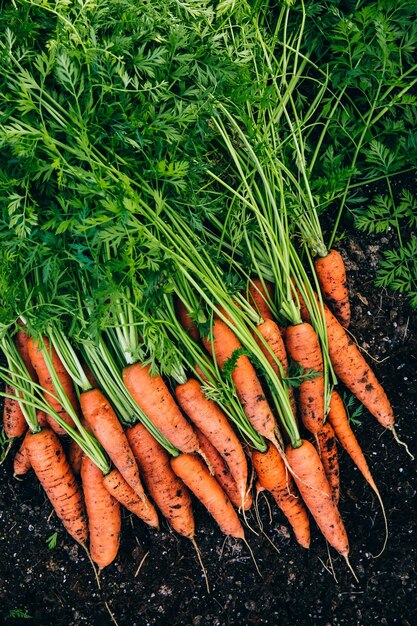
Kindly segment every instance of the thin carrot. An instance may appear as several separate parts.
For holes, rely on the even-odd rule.
[[[310,442],[304,440],[299,448],[286,447],[286,456],[293,473],[294,479],[305,503],[327,541],[347,560],[349,552],[349,545],[346,531],[338,509],[332,498],[331,490],[324,471],[323,466],[316,450]]]
[[[195,525],[190,496],[185,486],[172,470],[169,455],[141,423],[129,428],[126,432],[130,445],[134,453],[146,486],[153,500],[157,506],[176,532],[190,539],[194,538]]]
[[[212,472],[226,494],[235,507],[242,508],[246,511],[250,509],[253,502],[252,497],[245,484],[243,495],[230,470],[217,450],[203,433],[197,429],[196,431],[198,436],[201,448]]]
[[[27,439],[29,431],[27,431],[26,435],[21,444],[19,449],[16,454],[13,463],[13,468],[14,476],[22,476],[29,472],[32,466],[31,465],[29,450],[27,444]]]
[[[123,369],[123,380],[131,396],[154,424],[175,447],[184,452],[199,452],[198,440],[192,427],[184,417],[174,400],[161,376],[151,376],[150,371],[150,365],[143,366],[140,362]]]
[[[237,538],[244,539],[244,532],[236,512],[229,499],[220,486],[216,479],[212,476],[207,468],[197,456],[190,454],[183,454],[171,459],[171,465],[175,473],[187,486],[203,504],[216,521],[223,533]]]
[[[261,488],[269,491],[273,496],[277,504],[287,518],[292,527],[298,543],[303,547],[308,549],[310,545],[310,527],[307,512],[300,497],[297,495],[293,481],[282,459],[275,446],[269,443],[268,450],[264,453],[253,451],[252,456],[253,465],[258,477],[258,481]]]
[[[147,498],[141,499],[137,494],[124,479],[120,472],[116,469],[112,469],[103,479],[103,483],[108,492],[126,508],[133,513],[143,521],[152,527],[159,528],[159,523],[158,516],[155,508]]]
[[[98,441],[100,442],[123,477],[140,498],[145,498],[143,487],[139,475],[138,467],[125,433],[113,409],[107,399],[101,391],[97,389],[84,392],[80,395],[80,405],[84,417]]]
[[[324,257],[317,258],[314,264],[316,272],[320,285],[322,294],[328,305],[343,327],[347,328],[349,326],[351,315],[345,265],[343,260],[339,252],[333,249]]]
[[[268,319],[273,320],[273,313],[268,303],[273,297],[273,289],[272,284],[267,281],[264,281],[266,289],[264,287],[260,279],[254,278],[249,281],[247,298],[249,302],[256,311],[257,311],[264,321]]]
[[[56,397],[56,391],[47,364],[41,351],[41,347],[38,342],[30,338],[27,343],[28,353],[39,380],[39,384],[46,390],[44,394],[46,400],[50,405],[68,425],[74,427],[73,420],[64,409]],[[53,346],[45,336],[43,340],[46,349],[50,355],[53,368],[60,381],[65,392],[75,411],[78,412],[78,400],[72,379],[63,365]],[[48,414],[47,419],[50,426],[57,434],[65,435],[65,430]]]
[[[56,435],[51,429],[46,428],[35,434],[29,432],[27,436],[27,446],[29,451],[30,461],[34,471],[45,491],[58,516],[71,536],[81,544],[85,545],[88,535],[88,531],[83,499],[81,488],[78,484],[65,456],[61,443]]]
[[[81,448],[75,440],[71,439],[68,445],[67,451],[67,455],[70,466],[73,472],[77,476],[79,476],[81,471],[83,452]]]
[[[299,405],[301,417],[304,425],[310,432],[315,433],[319,432],[324,422],[324,390],[323,367],[323,359],[318,338],[312,326],[305,322],[287,328],[285,343],[287,349],[288,355],[304,369],[311,369],[320,374],[312,380],[305,380],[298,389]]]
[[[3,425],[6,436],[11,439],[23,436],[27,430],[28,426],[22,411],[18,400],[10,397],[5,397],[3,413]],[[6,393],[15,397],[16,394],[15,389],[6,384]]]
[[[269,440],[276,441],[277,425],[254,368],[246,355],[240,355],[237,360],[232,374],[232,378],[238,397],[249,420],[254,428],[263,436]],[[217,319],[212,323],[213,346],[209,338],[204,338],[203,341],[206,348],[212,354],[214,350],[214,356],[219,366],[223,368],[226,362],[232,357],[234,352],[242,348],[240,342],[228,326],[222,321]]]
[[[84,454],[81,465],[81,477],[88,519],[89,535],[89,549],[92,560],[102,569],[112,563],[116,557],[120,546],[121,520],[120,503],[108,492],[103,483],[103,472]]]
[[[36,372],[30,358],[28,345],[29,337],[23,329],[18,330],[14,338],[15,344],[18,351],[21,357],[32,380],[37,381],[37,377]]]
[[[239,440],[228,421],[225,415],[215,402],[206,398],[201,385],[197,380],[190,378],[187,382],[176,387],[175,394],[181,408],[218,451],[227,465],[241,495],[241,504],[247,489],[248,474],[246,457]]]
[[[338,456],[335,433],[330,422],[327,420],[317,435],[317,444],[318,450],[332,493],[332,497],[335,503],[338,505],[340,493],[340,476]]]

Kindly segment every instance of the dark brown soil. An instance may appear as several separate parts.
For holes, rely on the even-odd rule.
[[[236,626],[256,624],[280,625],[367,626],[372,624],[409,626],[417,623],[416,547],[417,537],[415,465],[401,446],[365,411],[356,430],[382,495],[388,516],[390,535],[386,550],[380,558],[372,558],[380,550],[384,537],[383,517],[376,498],[344,453],[341,457],[342,479],[341,510],[350,536],[352,565],[359,579],[357,584],[343,562],[332,550],[330,555],[334,576],[329,572],[330,562],[325,543],[315,527],[312,548],[307,552],[297,546],[282,515],[273,505],[271,521],[265,499],[261,496],[259,509],[266,533],[276,546],[277,552],[264,536],[246,532],[262,576],[258,574],[248,550],[242,543],[224,539],[208,515],[196,505],[197,537],[211,585],[211,594],[207,593],[204,580],[192,546],[164,528],[159,533],[145,529],[141,523],[126,516],[121,550],[116,562],[101,574],[101,591],[97,587],[87,555],[64,532],[52,511],[32,474],[20,483],[12,478],[11,455],[0,469],[0,623],[5,625],[32,624],[44,626],[111,625],[110,610],[120,626],[143,626],[164,624],[194,626]],[[400,438],[416,453],[417,348],[416,313],[412,313],[403,297],[375,289],[373,279],[380,249],[389,242],[355,236],[344,238],[339,247],[347,259],[353,306],[352,333],[374,361],[373,366],[394,405]],[[46,541],[55,530],[58,534],[57,548],[49,550]],[[18,609],[32,616],[26,619],[12,617]]]

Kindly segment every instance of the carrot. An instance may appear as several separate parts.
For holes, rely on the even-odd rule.
[[[305,508],[300,498],[295,492],[295,487],[292,479],[285,466],[284,462],[275,447],[269,443],[267,452],[263,453],[257,451],[253,451],[252,456],[253,465],[258,477],[258,481],[261,488],[268,490],[273,496],[277,504],[287,518],[291,525],[295,534],[297,541],[301,546],[308,549],[310,545],[310,528],[308,516]]]
[[[192,319],[189,314],[186,307],[180,299],[177,299],[175,307],[178,320],[184,329],[190,336],[194,341],[198,342],[200,337],[199,336],[199,332],[196,323]]]
[[[292,359],[305,369],[313,369],[320,375],[312,380],[307,380],[302,383],[298,389],[299,404],[301,417],[304,425],[310,432],[315,433],[319,432],[323,424],[324,418],[324,390],[323,367],[323,360],[318,338],[312,326],[305,322],[287,328],[285,343],[288,354]]]
[[[265,290],[261,280],[257,278],[252,278],[248,285],[248,294],[244,294],[253,308],[257,311],[264,321],[268,319],[273,320],[273,314],[267,300],[273,300],[273,288],[271,283],[264,281],[266,289]]]
[[[329,305],[333,313],[345,329],[349,326],[351,315],[347,283],[346,272],[344,262],[339,252],[335,250],[332,250],[324,257],[317,258],[314,264],[323,297]]]
[[[18,351],[21,357],[32,380],[37,381],[37,376],[33,365],[30,358],[28,345],[29,337],[24,330],[18,330],[14,338],[15,344]]]
[[[145,484],[153,500],[176,532],[190,539],[194,538],[195,525],[190,496],[185,486],[172,470],[169,456],[163,448],[146,429],[142,424],[137,424],[126,431],[129,442],[137,460]]]
[[[31,465],[56,512],[66,529],[73,538],[81,544],[85,544],[88,536],[88,531],[82,492],[67,461],[61,444],[57,436],[51,429],[46,428],[35,434],[29,432],[26,439]]]
[[[190,454],[182,454],[170,460],[171,466],[177,476],[182,479],[187,486],[203,504],[216,521],[224,534],[232,536],[236,538],[244,539],[244,532],[236,512],[228,498],[214,477],[212,476],[207,468],[197,456]]]
[[[297,448],[287,447],[286,456],[293,473],[294,479],[305,503],[327,541],[347,560],[349,552],[349,543],[343,522],[337,507],[332,498],[332,493],[319,456],[313,445],[304,439],[301,446]]]
[[[116,469],[112,469],[103,479],[103,483],[108,492],[126,508],[146,523],[152,527],[159,528],[159,523],[158,516],[154,507],[148,499],[142,500],[124,479],[120,472]]]
[[[27,343],[28,353],[39,380],[39,384],[47,391],[44,394],[45,399],[67,424],[74,427],[74,423],[72,419],[64,409],[56,397],[56,391],[53,384],[52,377],[49,371],[38,342],[30,338]],[[66,370],[54,348],[45,336],[43,340],[46,349],[50,355],[53,367],[70,402],[77,413],[78,410],[78,401],[74,386],[71,377]],[[48,425],[58,434],[65,435],[65,430],[49,415],[47,415]]]
[[[257,326],[257,329],[272,351],[276,358],[281,364],[285,376],[289,365],[285,346],[281,331],[277,324],[272,320],[266,319],[263,323]],[[268,360],[278,377],[281,378],[281,372],[277,363],[270,351],[265,345],[257,333],[254,333],[254,337],[260,348]],[[293,389],[291,386],[288,391],[293,412],[296,416],[296,406]]]
[[[205,397],[200,383],[194,379],[189,379],[186,383],[176,387],[175,394],[181,408],[218,451],[227,465],[241,495],[240,504],[246,492],[248,475],[246,457],[238,438],[229,423],[225,415],[215,402]]]
[[[7,437],[8,438],[12,439],[23,436],[27,430],[28,426],[18,400],[12,398],[6,397],[4,401],[3,420],[4,430]],[[13,387],[6,385],[6,393],[15,396],[16,393]]]
[[[255,371],[247,356],[241,355],[237,360],[236,365],[232,373],[232,378],[238,396],[244,410],[253,427],[263,436],[272,441],[276,441],[277,426],[271,410]],[[213,346],[209,338],[203,338],[204,347],[212,354],[214,349],[214,356],[219,366],[223,368],[225,364],[232,356],[235,351],[242,348],[241,344],[228,326],[220,320],[215,320],[212,326]]]
[[[29,431],[27,431],[26,435],[21,444],[19,449],[16,454],[13,462],[13,466],[14,476],[22,476],[28,473],[31,468],[31,463],[27,443],[27,439]]]
[[[339,464],[335,433],[330,422],[326,421],[322,428],[317,435],[317,443],[318,451],[331,489],[333,501],[338,505],[340,493]]]
[[[82,393],[80,397],[80,405],[85,420],[91,428],[94,435],[104,448],[116,467],[120,472],[126,481],[139,497],[145,498],[143,487],[139,475],[138,467],[125,433],[113,409],[104,395],[99,389],[94,389]]]
[[[220,485],[235,507],[244,509],[245,511],[250,509],[253,503],[251,494],[247,489],[246,483],[243,493],[239,488],[230,470],[217,450],[203,433],[197,429],[196,431],[198,436],[201,448],[212,472]]]
[[[67,451],[68,460],[73,472],[76,476],[79,476],[81,471],[82,461],[83,455],[83,451],[75,440],[71,439],[68,446]]]
[[[89,549],[92,560],[102,569],[113,562],[119,550],[121,527],[121,512],[119,502],[108,492],[103,483],[103,472],[84,454],[81,465],[81,477],[88,519],[89,535]]]
[[[42,428],[47,427],[49,426],[48,422],[47,415],[44,411],[38,410],[37,410],[36,414],[39,425]]]
[[[171,443],[181,451],[190,453],[199,451],[199,443],[192,426],[187,422],[174,400],[161,376],[151,376],[150,371],[150,365],[144,366],[138,363],[123,369],[123,380],[131,396],[154,424]]]

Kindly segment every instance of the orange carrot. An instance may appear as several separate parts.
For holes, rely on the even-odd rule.
[[[10,439],[23,436],[27,430],[28,426],[22,411],[18,400],[6,397],[4,400],[3,419],[4,430],[6,437]],[[16,394],[15,389],[7,384],[6,386],[6,393],[15,396]]]
[[[272,284],[267,281],[263,281],[265,282],[266,291],[264,288],[261,280],[257,278],[252,278],[248,285],[248,300],[252,307],[257,311],[264,321],[268,319],[273,320],[273,315],[271,309],[268,303],[268,301],[273,299],[273,289]]]
[[[253,503],[251,494],[247,489],[246,483],[243,493],[239,488],[230,470],[217,450],[210,441],[202,432],[196,429],[197,435],[199,439],[200,446],[212,472],[220,485],[233,504],[238,508],[243,508],[245,511],[250,509]]]
[[[299,448],[286,447],[286,456],[293,473],[294,479],[305,503],[327,541],[342,555],[347,559],[349,552],[349,543],[343,522],[337,507],[332,498],[332,494],[320,458],[312,444],[304,440]]]
[[[323,297],[329,305],[334,314],[343,326],[347,328],[349,326],[351,314],[347,284],[346,273],[344,262],[339,252],[335,250],[331,250],[326,256],[317,258],[314,264]]]
[[[323,424],[324,418],[324,394],[323,361],[322,355],[318,338],[312,326],[305,322],[287,328],[285,342],[288,354],[292,359],[305,369],[312,369],[320,374],[320,375],[312,380],[304,381],[298,389],[299,404],[301,417],[304,425],[310,432],[315,433],[319,432]]]
[[[137,494],[124,479],[120,472],[115,468],[103,478],[103,483],[108,492],[126,508],[146,523],[152,527],[159,528],[159,523],[158,516],[155,508],[147,498],[141,499]]]
[[[340,491],[339,464],[335,433],[329,421],[327,421],[317,435],[317,444],[318,450],[332,493],[332,498],[337,505],[339,501]]]
[[[41,348],[37,341],[30,338],[27,343],[28,351],[32,364],[35,369],[40,385],[47,391],[44,393],[45,399],[67,424],[74,427],[74,423],[72,419],[64,409],[56,397],[56,391],[53,384],[52,378],[42,353]],[[78,411],[78,401],[73,382],[52,345],[45,336],[43,339],[46,349],[50,355],[53,367],[71,404],[76,412]],[[48,414],[47,419],[50,426],[57,434],[65,435],[65,430]]]
[[[254,369],[247,356],[241,355],[237,360],[236,365],[232,373],[232,377],[238,397],[249,420],[254,428],[263,436],[272,441],[276,441],[277,426],[271,410],[265,396],[261,385]],[[210,339],[204,338],[203,342],[207,350],[213,354],[221,369],[232,356],[234,352],[242,347],[237,338],[228,326],[220,320],[215,320],[212,327],[213,341],[213,347]]]
[[[14,459],[13,466],[14,476],[22,476],[29,472],[31,468],[31,463],[27,443],[27,439],[29,431],[27,431],[26,435],[21,444],[19,449],[16,454]]]
[[[31,361],[28,347],[29,337],[24,330],[18,330],[14,338],[15,344],[18,351],[21,357],[32,380],[37,381],[37,376],[34,368]]]
[[[177,299],[175,307],[178,320],[184,329],[191,337],[194,341],[199,342],[199,332],[196,323],[192,319],[189,314],[186,307],[180,299]]]
[[[41,428],[48,427],[49,425],[47,417],[47,415],[44,411],[38,410],[37,410],[36,414],[39,425]]]
[[[67,461],[62,446],[55,433],[50,429],[46,428],[35,434],[29,432],[26,438],[31,465],[46,493],[58,516],[71,536],[81,544],[85,544],[88,536],[88,531],[82,492]]]
[[[132,397],[153,423],[174,446],[184,452],[199,452],[198,440],[191,425],[186,420],[174,400],[161,376],[151,376],[150,371],[150,365],[144,366],[139,363],[123,369],[123,379],[127,389]]]
[[[252,456],[253,465],[258,477],[258,481],[261,487],[269,491],[273,496],[277,504],[287,518],[292,527],[298,542],[303,548],[309,548],[310,544],[310,528],[308,516],[305,508],[300,497],[297,495],[293,481],[285,466],[284,462],[275,447],[269,443],[267,452],[263,453],[257,451],[253,451]]]
[[[123,429],[112,407],[102,392],[97,389],[92,389],[81,394],[80,399],[81,410],[86,421],[91,428],[94,435],[104,448],[115,465],[126,481],[139,497],[145,498],[143,487],[139,476],[139,472],[135,458]]]
[[[205,397],[200,383],[194,379],[189,379],[186,383],[176,387],[175,394],[181,408],[223,457],[238,488],[241,495],[240,504],[246,492],[248,475],[246,457],[240,442],[228,421],[225,415],[215,402]]]
[[[79,476],[81,471],[82,461],[83,455],[83,451],[75,440],[71,439],[68,445],[67,452],[68,460],[71,468],[73,472],[76,476]]]
[[[112,563],[117,555],[120,543],[121,523],[121,512],[119,502],[108,492],[103,483],[103,473],[85,454],[82,459],[81,470],[81,477],[88,519],[89,535],[89,549],[92,560],[102,569]]]
[[[244,539],[244,532],[236,512],[228,498],[214,477],[212,476],[207,468],[197,456],[190,454],[182,454],[177,457],[171,459],[171,465],[175,473],[187,486],[203,504],[216,521],[223,533],[237,538]]]
[[[137,460],[145,484],[153,500],[176,532],[190,539],[194,538],[195,526],[191,503],[191,499],[185,486],[172,470],[169,456],[166,452],[142,424],[137,424],[126,431],[129,442]]]

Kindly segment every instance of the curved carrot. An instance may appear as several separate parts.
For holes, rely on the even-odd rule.
[[[81,465],[81,477],[88,519],[89,535],[89,549],[92,560],[102,569],[112,563],[116,557],[119,549],[121,528],[121,512],[119,502],[108,492],[103,483],[103,472],[84,454]]]
[[[305,322],[287,328],[285,343],[287,350],[289,356],[302,367],[306,370],[310,368],[319,373],[320,375],[312,380],[304,381],[298,389],[299,405],[301,417],[304,425],[310,432],[315,433],[319,432],[324,422],[324,389],[323,366],[323,359],[318,338],[312,326]]]
[[[298,543],[305,548],[309,548],[310,544],[310,526],[307,512],[300,497],[295,492],[295,487],[292,479],[285,466],[284,462],[275,447],[269,442],[268,449],[264,454],[258,451],[253,451],[252,456],[253,465],[258,477],[258,481],[261,488],[269,491],[273,496],[277,504],[287,518],[292,527]]]
[[[327,541],[342,555],[347,559],[349,552],[349,545],[346,531],[338,509],[332,498],[332,493],[319,456],[312,444],[304,440],[299,448],[286,447],[286,456],[293,473],[294,479],[305,503]]]
[[[266,289],[264,287],[260,279],[256,278],[252,278],[248,284],[248,294],[244,294],[253,308],[257,311],[264,321],[268,319],[273,320],[273,315],[271,309],[268,303],[268,301],[273,299],[273,285],[267,281],[264,281]]]
[[[317,442],[318,450],[332,493],[332,497],[335,503],[338,505],[340,493],[340,477],[338,456],[335,433],[330,422],[327,420],[317,435]]]
[[[143,487],[139,476],[139,472],[135,458],[123,429],[112,407],[102,392],[96,388],[80,394],[80,405],[84,417],[98,441],[100,442],[123,477],[139,497],[145,498]]]
[[[343,260],[339,252],[335,250],[331,250],[325,257],[317,258],[314,264],[324,300],[328,303],[332,311],[345,329],[349,326],[351,315],[345,265]]]
[[[68,532],[75,540],[84,545],[87,541],[88,531],[82,492],[67,461],[61,444],[57,436],[51,429],[46,428],[35,434],[28,432],[26,439],[31,465],[56,512]]]
[[[246,355],[241,355],[237,360],[236,365],[232,373],[232,378],[238,396],[244,410],[253,427],[263,436],[269,440],[276,441],[277,425],[254,368]],[[243,348],[233,332],[223,321],[215,319],[212,326],[213,346],[209,338],[204,338],[203,342],[206,349],[212,354],[214,349],[214,356],[221,369],[232,356],[234,352]]]
[[[186,307],[180,299],[177,299],[175,306],[177,318],[181,325],[194,341],[198,342],[200,337],[198,329],[196,323],[192,319],[189,314]]]
[[[145,496],[145,499],[140,498],[137,494],[124,479],[120,472],[116,469],[112,469],[103,479],[103,483],[108,492],[119,502],[126,508],[133,513],[143,521],[152,527],[159,528],[159,523],[158,516],[154,506]]]
[[[72,419],[64,409],[56,397],[56,391],[53,384],[52,378],[38,343],[30,337],[27,343],[28,353],[38,378],[40,385],[46,390],[44,394],[45,399],[67,424],[74,427],[74,423]],[[66,370],[54,348],[47,338],[43,336],[43,341],[46,349],[51,357],[52,365],[60,381],[65,392],[75,411],[78,412],[78,400],[72,379]],[[46,416],[50,427],[58,434],[65,435],[65,430],[49,415]]]
[[[6,396],[4,400],[3,417],[3,425],[6,436],[11,439],[23,436],[27,430],[28,426],[22,411],[18,400],[7,397]],[[15,389],[7,384],[6,386],[6,393],[15,396],[16,394]]]
[[[181,408],[217,450],[225,461],[236,483],[241,495],[241,503],[247,488],[248,473],[246,457],[239,440],[228,421],[225,415],[215,402],[206,398],[201,385],[197,380],[190,378],[187,382],[176,387],[175,394]]]
[[[203,504],[216,521],[223,533],[237,538],[244,539],[244,532],[236,512],[228,498],[214,477],[210,474],[208,469],[197,456],[189,454],[182,454],[177,457],[171,459],[171,465],[175,473],[187,486]]]
[[[244,491],[242,492],[220,454],[207,437],[202,432],[197,429],[196,431],[199,439],[201,449],[208,463],[210,468],[218,482],[235,507],[242,508],[246,511],[250,509],[253,502],[251,494],[246,485]]]
[[[124,369],[123,378],[125,385],[132,397],[153,423],[173,445],[181,451],[190,453],[199,451],[199,443],[192,427],[184,417],[174,400],[161,376],[151,376],[150,371],[150,365],[144,366],[138,363]]]
[[[21,444],[19,449],[16,454],[13,463],[13,468],[14,476],[22,476],[29,472],[32,466],[31,465],[29,450],[27,444],[27,439],[29,431],[27,431],[26,435]]]
[[[126,431],[129,442],[137,460],[145,484],[153,500],[164,516],[170,523],[173,529],[180,534],[190,539],[194,538],[195,525],[190,496],[185,486],[172,470],[169,456],[166,452],[142,424],[137,424]]]

